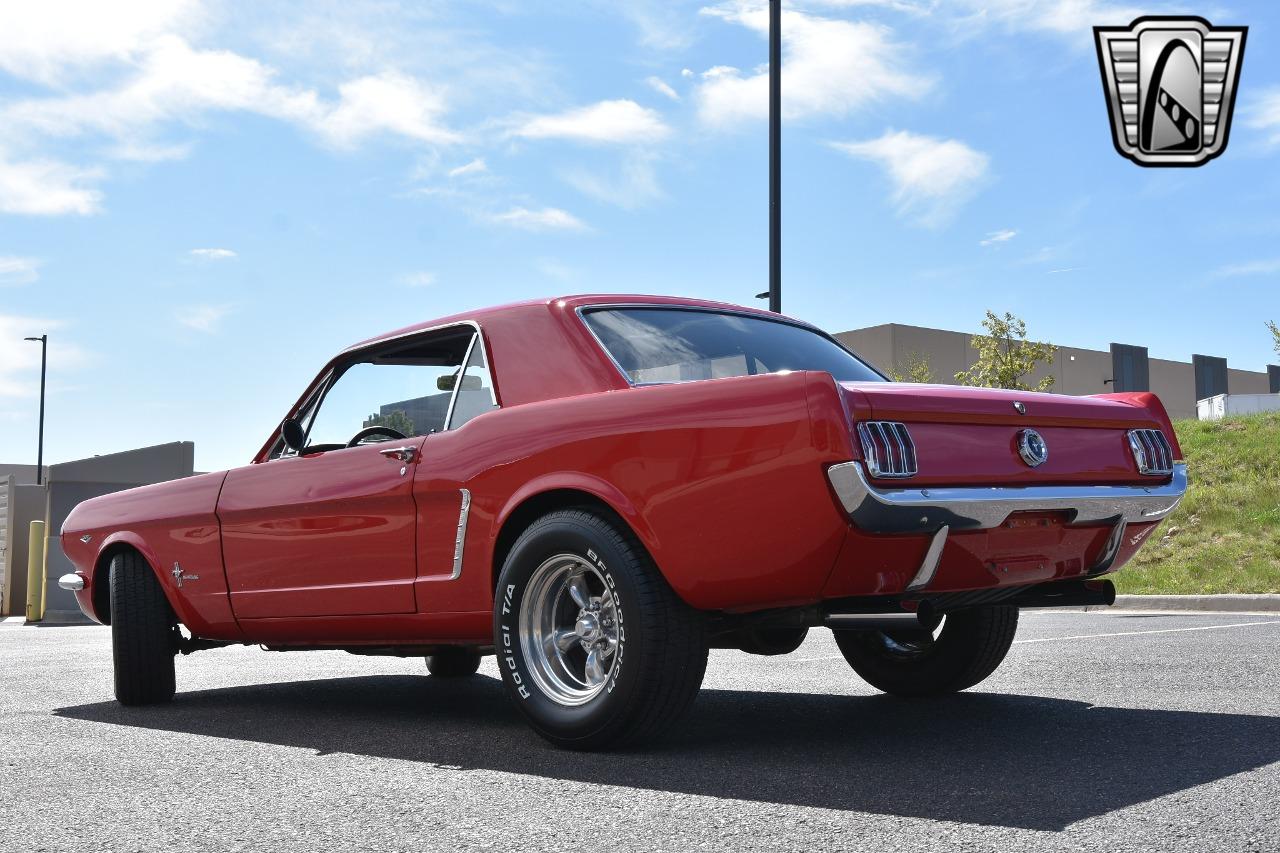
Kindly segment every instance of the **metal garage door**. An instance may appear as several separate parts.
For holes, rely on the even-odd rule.
[[[14,479],[11,475],[0,479],[0,616],[9,613],[9,601],[7,601],[10,592],[11,550],[9,546],[9,530],[11,521],[12,494]]]

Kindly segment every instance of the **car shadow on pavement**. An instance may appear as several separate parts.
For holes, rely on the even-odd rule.
[[[704,690],[678,731],[655,747],[610,755],[571,753],[551,748],[524,725],[498,680],[484,676],[455,681],[413,676],[373,676],[280,683],[180,693],[171,705],[128,709],[109,701],[57,709],[59,717],[317,750],[317,754],[345,753],[690,794],[1031,829],[1050,830],[1280,760],[1280,719],[1236,714],[1112,708],[1061,699],[969,692],[924,702],[889,697]]]

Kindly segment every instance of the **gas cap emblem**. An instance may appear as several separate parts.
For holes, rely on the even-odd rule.
[[[1043,437],[1034,429],[1025,429],[1020,432],[1018,438],[1018,447],[1021,458],[1031,467],[1036,467],[1044,463],[1048,457],[1048,449]]]
[[[1020,401],[1014,401],[1013,406],[1018,413],[1025,415],[1026,411],[1025,405]]]

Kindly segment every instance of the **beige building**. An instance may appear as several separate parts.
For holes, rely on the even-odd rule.
[[[1033,374],[1030,385],[1049,373],[1055,377],[1054,392],[1079,395],[1126,391],[1152,390],[1159,396],[1172,418],[1196,418],[1196,400],[1225,393],[1238,394],[1280,393],[1280,366],[1270,364],[1265,372],[1229,368],[1225,359],[1194,354],[1190,362],[1149,358],[1145,347],[1112,343],[1109,352],[1060,346],[1052,365]],[[970,344],[972,334],[898,324],[886,324],[836,334],[837,338],[882,370],[904,372],[913,359],[927,359],[934,382],[955,384],[954,376],[974,364],[977,353]]]

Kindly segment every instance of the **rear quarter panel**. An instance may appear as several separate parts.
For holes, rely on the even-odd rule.
[[[64,551],[86,581],[86,587],[76,595],[84,612],[101,622],[94,604],[94,589],[109,582],[107,561],[103,558],[124,544],[139,550],[155,572],[178,617],[193,633],[209,638],[234,639],[241,635],[231,612],[223,566],[218,521],[214,510],[226,472],[217,472],[137,488],[94,498],[79,504],[66,519],[61,532]],[[184,574],[199,576],[179,586],[170,571],[178,563]]]
[[[621,390],[521,406],[482,415],[459,430],[428,438],[424,450],[424,472],[414,487],[419,501],[420,610],[439,612],[488,609],[492,606],[494,544],[503,521],[527,498],[554,489],[577,489],[603,500],[631,526],[676,592],[689,604],[704,609],[750,609],[816,601],[847,529],[824,476],[825,464],[850,455],[847,432],[810,425],[811,394],[831,419],[845,418],[831,378],[825,374],[797,373],[731,378]],[[434,583],[448,574],[458,513],[457,488],[467,488],[473,493],[464,570],[456,583]]]

